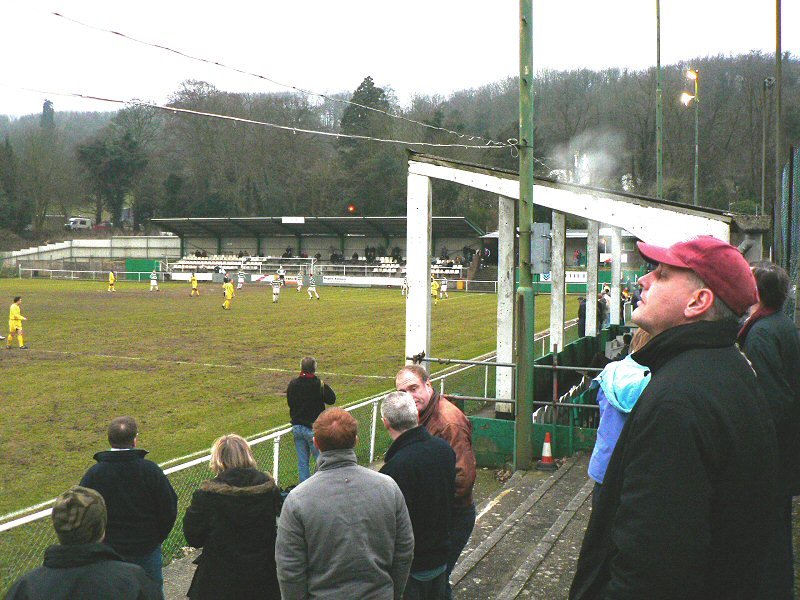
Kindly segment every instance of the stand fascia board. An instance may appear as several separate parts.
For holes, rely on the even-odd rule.
[[[671,206],[658,206],[654,202],[617,196],[613,192],[575,191],[576,185],[571,185],[567,188],[561,188],[558,183],[535,183],[533,197],[534,204],[579,217],[619,227],[647,243],[666,246],[696,235],[710,235],[730,243],[730,230],[732,221],[730,217],[704,214],[700,211]],[[452,167],[409,160],[409,173],[452,182],[519,200],[519,183],[517,177],[495,175]]]

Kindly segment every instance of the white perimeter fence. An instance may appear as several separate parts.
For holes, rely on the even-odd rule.
[[[50,518],[53,499],[0,517],[0,595],[5,593],[12,583],[23,574],[41,564],[44,551],[49,545],[57,543]],[[162,546],[165,563],[184,555],[186,543],[182,530],[182,517],[190,502],[192,494],[203,481],[212,477],[208,464],[211,458],[207,449],[193,454],[164,462],[160,465],[168,476],[178,496],[179,515],[174,528]],[[254,436],[248,440],[259,468],[271,472],[280,486],[285,487],[298,483],[297,458],[290,424]],[[379,401],[391,389],[380,393],[345,407],[357,420],[362,434],[355,449],[359,464],[369,464],[385,453],[392,441],[379,420]],[[480,365],[454,366],[437,373],[431,379],[441,392],[467,396],[491,398],[494,393],[494,364]],[[543,352],[549,351],[549,330],[537,334],[535,341],[541,343]],[[486,362],[494,360],[495,352],[472,359]],[[577,329],[577,321],[569,321],[567,329]]]
[[[338,277],[351,278],[341,284],[345,286],[357,284],[358,279],[363,279],[366,286],[384,287],[391,286],[399,288],[403,279],[397,276],[381,277],[373,277],[370,268],[356,266],[326,265],[322,276],[317,277],[317,284],[336,286],[337,282],[331,279],[331,273],[341,273]],[[109,270],[83,270],[28,268],[18,267],[19,278],[29,278],[69,280],[107,281]],[[448,293],[462,291],[478,293],[497,293],[497,281],[451,280],[448,289]],[[116,271],[118,282],[149,282],[151,272],[134,272]],[[189,272],[176,272],[174,280],[170,271],[156,271],[160,282],[172,280],[184,282],[189,276]],[[199,281],[210,281],[212,273],[196,273]],[[271,265],[265,272],[275,273]],[[324,267],[316,267],[318,274]],[[295,274],[291,272],[287,272],[287,276]],[[252,276],[254,272],[247,272]]]

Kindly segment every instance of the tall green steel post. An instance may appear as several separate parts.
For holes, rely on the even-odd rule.
[[[660,54],[660,0],[656,0],[657,47],[657,80],[656,101],[657,99],[656,116],[657,168],[657,198],[663,198],[663,152],[662,148],[663,132],[662,82],[662,76]]]
[[[698,195],[699,185],[699,106],[700,102],[699,95],[700,80],[699,69],[694,69],[694,87],[695,95],[694,99],[695,105],[695,135],[694,158],[693,202],[695,206],[699,205]]]
[[[531,256],[531,226],[533,218],[533,132],[534,97],[533,86],[533,55],[532,0],[520,0],[520,93],[519,112],[520,116],[518,225],[519,229],[519,285],[516,296],[517,327],[516,336],[516,365],[517,363],[514,469],[527,469],[533,458],[533,383],[534,297],[532,285]]]
[[[782,60],[781,37],[781,0],[776,0],[776,39],[775,62],[775,127],[775,195],[774,206],[781,206],[782,198],[782,177],[783,161],[781,143],[782,89]],[[779,224],[773,222],[773,228],[779,227]],[[775,217],[775,211],[773,208],[773,220]]]

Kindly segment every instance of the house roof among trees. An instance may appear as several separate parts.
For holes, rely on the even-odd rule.
[[[406,217],[374,217],[347,216],[343,217],[235,217],[213,218],[158,218],[150,220],[154,225],[183,237],[217,237],[286,236],[357,236],[395,238],[406,237]],[[485,232],[465,217],[456,217],[434,216],[432,220],[432,234],[434,238],[474,238],[482,236]]]

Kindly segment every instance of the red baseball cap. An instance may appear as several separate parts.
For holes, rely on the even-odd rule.
[[[746,312],[748,308],[758,302],[757,286],[749,265],[737,248],[712,236],[700,236],[675,244],[667,248],[656,246],[637,241],[637,246],[640,252],[649,262],[689,269],[696,273],[712,291],[719,298],[735,313],[740,316]]]

